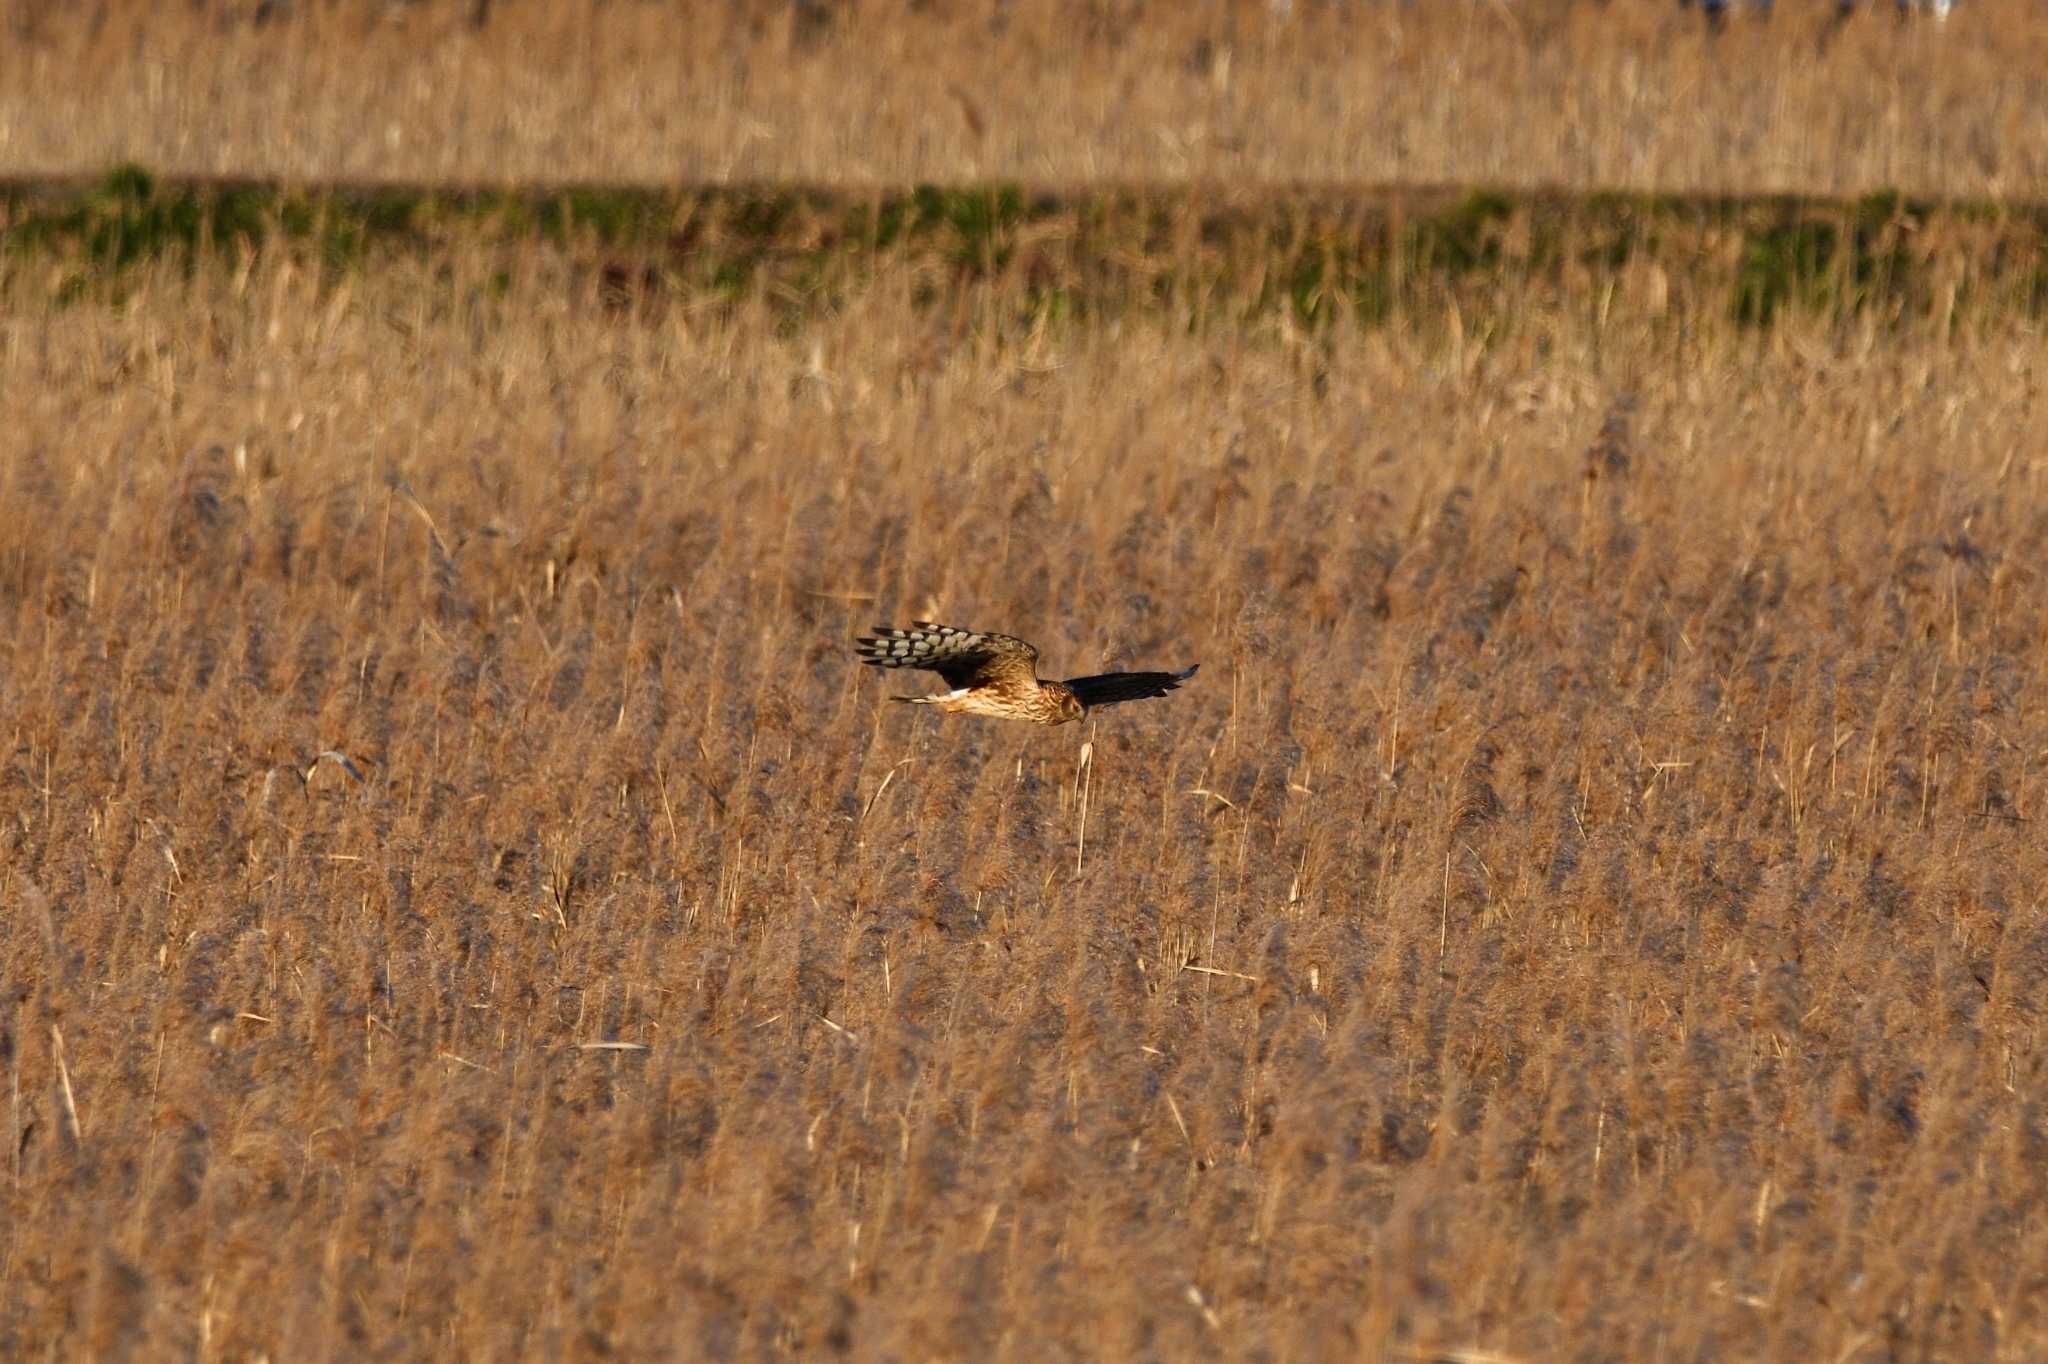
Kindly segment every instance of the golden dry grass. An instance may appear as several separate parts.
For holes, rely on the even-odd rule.
[[[14,1358],[1142,1357],[2037,1358],[2048,1347],[2043,1018],[2044,538],[2039,327],[2013,315],[1735,328],[1720,309],[1639,315],[1597,277],[1386,328],[1204,325],[1145,311],[997,337],[1008,282],[923,294],[911,268],[886,266],[834,311],[795,317],[766,300],[621,313],[538,245],[516,257],[457,242],[329,280],[289,251],[143,268],[118,302],[54,307],[19,277],[0,334],[12,405],[0,446],[0,897],[5,897],[0,1352]],[[1029,634],[1056,668],[1205,665],[1185,691],[1056,732],[909,714],[849,652],[856,629],[915,614]]]
[[[1673,6],[1214,7],[1023,4],[1001,9],[736,5],[703,11],[688,43],[665,6],[362,5],[8,8],[0,164],[97,176],[111,160],[292,180],[767,182],[897,186],[912,180],[1211,181],[992,223],[970,194],[891,250],[827,195],[754,233],[755,200],[704,195],[646,241],[586,225],[549,239],[423,208],[387,239],[263,233],[260,195],[192,230],[163,197],[109,191],[75,224],[9,197],[0,274],[0,1071],[0,1358],[743,1358],[2036,1359],[2048,1353],[2048,859],[2038,835],[2048,765],[2041,232],[2026,211],[1708,209],[1261,191],[1278,180],[2024,194],[2041,182],[2046,22],[2018,0],[1967,6],[1944,28],[1797,9],[1711,39]],[[851,655],[854,633],[918,615],[1029,635],[1055,672],[1204,664],[1183,691],[1053,732],[916,713]]]
[[[0,94],[0,163],[16,173],[90,173],[129,160],[169,173],[502,184],[565,180],[667,184],[798,181],[843,186],[1012,179],[1044,186],[1129,181],[1415,183],[1851,194],[1883,189],[1988,197],[2036,195],[2048,180],[2048,103],[2039,98],[2038,73],[2048,67],[2048,16],[2033,0],[1967,0],[1946,25],[1898,22],[1885,2],[1837,24],[1833,0],[1783,0],[1769,24],[1740,19],[1717,37],[1673,3],[1442,2],[1140,5],[1119,0],[1022,0],[1001,4],[745,2],[678,7],[628,0],[564,3],[121,3],[65,7],[11,0]]]

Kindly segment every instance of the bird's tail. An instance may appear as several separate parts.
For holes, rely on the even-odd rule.
[[[891,696],[890,700],[901,703],[914,704],[935,704],[945,698],[933,696]]]

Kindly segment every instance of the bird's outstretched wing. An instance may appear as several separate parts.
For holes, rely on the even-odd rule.
[[[1178,687],[1197,672],[1198,664],[1179,672],[1120,672],[1070,679],[1064,683],[1087,708],[1134,700],[1161,697]]]
[[[937,672],[953,689],[1036,684],[1036,648],[1017,637],[919,621],[906,629],[877,625],[875,636],[859,638],[856,647],[864,663],[876,667],[922,669]]]

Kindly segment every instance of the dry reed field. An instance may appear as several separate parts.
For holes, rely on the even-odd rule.
[[[13,397],[0,452],[0,828],[7,1137],[0,1230],[0,1351],[12,1358],[2004,1358],[2048,1349],[2043,1019],[2044,539],[2040,328],[2021,316],[1731,322],[1595,307],[1607,285],[1524,289],[1492,315],[1197,326],[1171,309],[1005,330],[1019,285],[965,281],[927,298],[915,263],[886,264],[838,305],[793,315],[765,287],[735,303],[621,310],[550,248],[456,240],[336,275],[291,249],[140,266],[118,297],[54,303],[17,271],[0,343]],[[1202,663],[1185,690],[1050,731],[898,708],[850,650],[854,633],[917,615],[1028,634],[1059,673]]]
[[[1675,6],[1057,6],[720,6],[685,46],[666,7],[328,4],[1,11],[0,167],[95,180],[0,190],[0,1359],[741,1359],[2032,1360],[2048,1355],[2048,568],[2048,217],[2024,200],[2048,141],[2019,74],[2048,67],[2039,8],[1984,0],[1935,27],[1795,8],[1712,36]],[[859,667],[854,637],[921,618],[1027,636],[1051,676],[1202,665],[1181,690],[1047,729],[890,704],[930,678]],[[1511,184],[1978,195],[1963,203],[1496,193]],[[280,180],[194,189],[109,162]],[[1424,179],[1377,194],[1276,182]],[[308,188],[349,177],[426,187],[387,194]],[[559,196],[521,186],[569,176],[617,183]]]
[[[0,164],[17,174],[94,173],[128,159],[170,174],[494,184],[571,180],[650,183],[801,182],[842,186],[1011,180],[1059,187],[1115,181],[1431,183],[1696,191],[2037,195],[2048,180],[2048,107],[2038,83],[2048,64],[2048,14],[2036,0],[1964,0],[1948,23],[1899,22],[1885,0],[1838,21],[1835,0],[1780,0],[1768,23],[1741,15],[1716,36],[1694,12],[1660,0],[1431,0],[1417,4],[1292,0],[1010,0],[935,5],[911,0],[738,0],[677,6],[641,0],[438,0],[228,0],[55,6],[40,0],[6,0],[0,26]]]

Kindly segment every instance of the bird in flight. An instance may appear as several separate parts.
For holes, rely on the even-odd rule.
[[[1178,672],[1119,672],[1055,681],[1040,680],[1036,674],[1037,648],[1017,637],[919,621],[907,629],[876,625],[876,635],[857,640],[862,662],[880,668],[916,668],[938,673],[951,690],[937,695],[892,697],[899,702],[937,706],[947,712],[1024,720],[1051,726],[1082,718],[1093,707],[1167,695],[1195,673],[1199,664]]]

